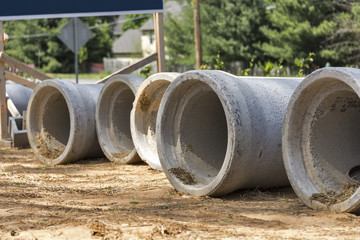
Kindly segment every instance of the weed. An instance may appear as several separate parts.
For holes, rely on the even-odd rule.
[[[241,76],[249,76],[249,73],[250,75],[252,69],[254,66],[254,60],[253,57],[249,63],[249,68],[247,68],[241,71],[242,72],[238,75]]]
[[[219,51],[215,60],[215,62],[213,66],[213,68],[210,66],[206,64],[204,64],[200,66],[200,70],[212,70],[210,69],[218,70],[222,70],[224,67],[224,63],[220,58],[220,51]]]
[[[214,69],[217,70],[222,70],[224,67],[224,63],[221,59],[220,61],[220,50],[217,55],[217,57],[215,61]]]
[[[297,62],[297,67],[298,65],[299,69],[297,76],[299,77],[303,77],[304,75],[304,68],[308,69],[310,68],[310,64],[313,63],[314,59],[312,58],[316,55],[314,54],[316,53],[310,52],[307,58],[303,58],[303,59]]]
[[[146,78],[148,78],[151,74],[152,69],[151,66],[147,65],[149,66],[145,66],[140,72],[140,76]]]

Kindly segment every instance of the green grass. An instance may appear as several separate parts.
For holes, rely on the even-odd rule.
[[[105,72],[101,73],[98,73],[100,74],[94,73],[80,73],[79,75],[79,79],[84,79],[99,80],[109,75],[109,73]],[[63,78],[70,79],[75,79],[75,74],[56,73],[47,73],[47,75],[48,75],[55,79],[65,79]]]

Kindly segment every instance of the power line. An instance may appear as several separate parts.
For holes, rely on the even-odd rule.
[[[293,6],[308,5],[324,5],[329,3],[333,3],[350,2],[348,3],[360,2],[360,0],[340,0],[336,1],[332,0],[329,0],[325,1],[310,1],[307,3],[300,3],[278,4],[273,4],[265,6],[258,6],[248,7],[251,8],[264,8],[267,10],[272,10],[277,8]],[[120,23],[137,20],[140,19],[146,18],[148,17],[144,15],[138,17],[110,22],[111,23],[98,24],[89,27],[90,30],[98,28],[103,28],[107,26],[111,26]],[[57,34],[53,33],[39,33],[35,34],[22,35],[14,36],[9,36],[9,39],[36,38],[41,37],[55,36]],[[252,0],[244,0],[247,1],[254,1]]]
[[[115,25],[119,23],[123,23],[140,19],[146,18],[148,16],[141,16],[133,18],[121,20],[108,23],[98,24],[89,27],[90,30],[98,28],[103,28],[107,26],[110,26]],[[9,36],[9,39],[14,39],[31,38],[36,38],[43,37],[54,36],[57,34],[53,33],[36,33],[38,34],[34,34]]]

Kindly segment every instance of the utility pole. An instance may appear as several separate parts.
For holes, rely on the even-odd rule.
[[[163,13],[155,13],[153,14],[154,18],[154,26],[156,42],[157,60],[157,71],[160,72],[164,72],[165,70],[165,53],[164,40]]]
[[[201,39],[200,18],[199,5],[198,0],[194,0],[194,29],[195,43],[196,61],[196,68],[199,69],[202,64],[202,58]]]

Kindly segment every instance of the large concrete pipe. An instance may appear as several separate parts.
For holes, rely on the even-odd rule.
[[[130,124],[131,128],[131,133],[134,145],[141,159],[145,162],[152,168],[158,170],[162,170],[161,164],[157,153],[156,134],[156,122],[159,106],[163,95],[170,84],[180,73],[158,73],[151,76],[142,83],[137,91],[131,114]]]
[[[9,99],[11,99],[21,116],[23,113],[27,108],[29,100],[33,90],[32,89],[16,83],[11,82],[7,82],[6,87],[6,92],[8,95]],[[8,111],[8,116],[10,116],[10,114]]]
[[[198,196],[219,196],[243,188],[284,186],[289,184],[283,164],[281,150],[281,130],[286,108],[291,95],[301,79],[287,78],[273,78],[239,77],[219,71],[190,71],[179,76],[172,82],[166,91],[159,108],[157,123],[157,141],[159,157],[164,171],[173,186],[179,191]]]
[[[39,84],[35,89],[30,99],[27,114],[27,129],[30,145],[34,152],[36,157],[42,162],[49,165],[63,164],[86,158],[92,158],[104,156],[102,152],[97,139],[96,132],[95,117],[96,103],[103,84],[76,84],[69,81],[61,80],[48,80]]]
[[[130,126],[130,113],[132,108],[136,93],[139,87],[144,80],[144,78],[132,75],[115,75],[108,80],[101,92],[98,100],[96,112],[96,123],[98,138],[102,149],[109,160],[111,161],[123,163],[132,163],[141,161],[137,153],[132,140]]]
[[[290,182],[295,192],[307,206],[316,209],[327,209],[338,212],[360,212],[360,195],[359,186],[360,174],[359,169],[360,157],[360,70],[349,68],[325,68],[308,75],[296,90],[290,101],[284,123],[283,132],[283,150],[284,162]]]
[[[12,81],[7,81],[6,86],[6,90],[7,96],[11,101],[10,103],[8,99],[8,133],[11,140],[11,146],[14,147],[25,148],[29,147],[29,144],[24,122],[25,116],[22,116],[24,111],[27,109],[28,103],[33,90],[32,89],[16,83],[10,82]]]

